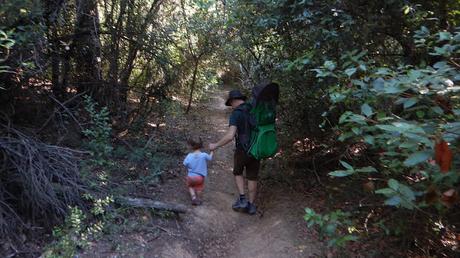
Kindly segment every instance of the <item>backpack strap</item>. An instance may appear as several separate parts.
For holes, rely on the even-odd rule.
[[[238,145],[246,152],[248,152],[251,146],[251,132],[253,128],[255,128],[255,121],[250,112],[251,108],[252,108],[251,104],[247,103],[244,103],[236,108],[235,111],[239,111],[240,112],[243,119],[241,126],[238,130],[235,136],[235,139]]]

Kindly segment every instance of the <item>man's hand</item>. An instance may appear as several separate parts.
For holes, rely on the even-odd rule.
[[[235,136],[237,131],[237,127],[233,125],[231,126],[230,126],[227,132],[217,143],[213,143],[209,144],[209,148],[211,151],[215,150],[219,147],[221,147],[232,141]]]
[[[213,143],[209,144],[209,148],[212,152],[213,151],[217,149],[217,144]]]

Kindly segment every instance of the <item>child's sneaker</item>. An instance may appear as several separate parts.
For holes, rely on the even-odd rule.
[[[192,199],[192,205],[196,206],[201,205],[202,202],[197,198],[193,198],[195,199]]]
[[[245,212],[247,210],[248,206],[248,199],[247,201],[246,197],[238,197],[234,204],[233,203],[232,208],[234,211]]]

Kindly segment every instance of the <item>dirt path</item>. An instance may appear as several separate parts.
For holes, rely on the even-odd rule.
[[[258,214],[253,216],[235,212],[230,208],[237,195],[232,172],[234,144],[229,144],[217,150],[215,157],[209,168],[204,195],[204,202],[202,206],[195,207],[191,206],[188,192],[184,183],[184,170],[175,178],[167,180],[158,191],[152,194],[152,198],[168,202],[187,204],[189,208],[186,214],[166,219],[157,216],[133,215],[132,219],[139,221],[126,221],[125,225],[119,226],[121,233],[108,235],[94,244],[92,249],[81,257],[169,257],[173,258],[202,257],[270,258],[295,257],[321,257],[322,244],[307,227],[303,219],[303,209],[311,202],[304,190],[294,189],[273,179],[281,175],[275,161],[263,161],[261,169],[258,200],[257,198]],[[224,99],[227,93],[224,89],[212,92],[208,101],[197,105],[181,127],[187,132],[200,133],[206,144],[218,140],[228,129],[228,118],[231,110],[224,105]],[[132,225],[133,229],[127,230]]]
[[[306,200],[299,193],[292,190],[275,187],[268,189],[265,184],[260,187],[264,190],[259,195],[257,202],[259,209],[257,216],[250,216],[246,214],[234,212],[230,207],[237,195],[232,173],[233,152],[234,144],[228,144],[216,152],[214,161],[210,167],[204,194],[204,205],[196,207],[191,207],[183,223],[184,230],[190,238],[186,240],[175,240],[163,247],[159,257],[301,257],[318,257],[320,253],[320,244],[313,240],[307,231],[302,218]],[[215,141],[224,134],[228,127],[228,117],[231,110],[224,105],[225,90],[217,90],[211,94],[209,101],[197,107],[198,111],[196,115],[190,118],[190,129],[196,132],[200,132],[207,143]],[[263,164],[262,176],[278,172],[272,164]],[[185,187],[180,192],[182,201],[189,202]]]

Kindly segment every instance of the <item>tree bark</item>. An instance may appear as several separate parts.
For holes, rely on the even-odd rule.
[[[137,33],[135,40],[129,41],[128,52],[126,61],[123,69],[120,74],[119,92],[119,96],[120,106],[123,111],[126,106],[129,88],[129,79],[134,68],[136,58],[138,54],[141,49],[143,42],[147,36],[147,32],[143,31],[151,24],[154,17],[158,12],[163,0],[156,0],[152,2],[152,3],[142,23],[138,24],[131,22],[132,27],[127,29],[135,34]],[[130,15],[135,15],[134,13],[130,13],[130,10],[128,10],[128,23],[130,23],[129,20]],[[141,31],[138,30],[142,27]]]
[[[60,57],[59,44],[57,39],[58,35],[57,34],[57,30],[56,26],[51,26],[50,31],[51,29],[51,37],[50,35],[51,43],[50,51],[51,59],[51,74],[52,86],[52,90],[54,94],[60,101],[64,101],[64,94],[65,92],[62,86],[60,79],[60,64],[61,62]]]
[[[120,204],[123,205],[141,208],[153,208],[153,209],[169,211],[177,213],[184,213],[187,211],[187,207],[184,204],[167,203],[156,201],[150,199],[142,198],[137,198],[125,197],[121,196],[123,197],[117,197],[115,201]]]
[[[446,0],[440,0],[439,3],[439,10],[440,14],[439,21],[440,24],[439,25],[441,30],[446,30],[449,28],[448,15],[448,9],[447,4],[448,6],[448,1]]]
[[[99,33],[100,28],[97,3],[97,0],[76,0],[76,20],[75,35],[77,35],[74,39],[74,49],[76,65],[76,79],[78,92],[83,92],[85,91],[92,95],[96,100],[101,98],[104,96],[98,96],[99,91],[98,87],[101,87],[100,83],[102,79],[100,59],[101,61],[101,51]]]
[[[198,72],[199,59],[196,59],[194,63],[194,67],[191,84],[190,85],[190,92],[189,96],[188,105],[185,113],[188,114],[190,110],[192,101],[193,99],[193,95],[195,87],[196,81],[197,72]]]

